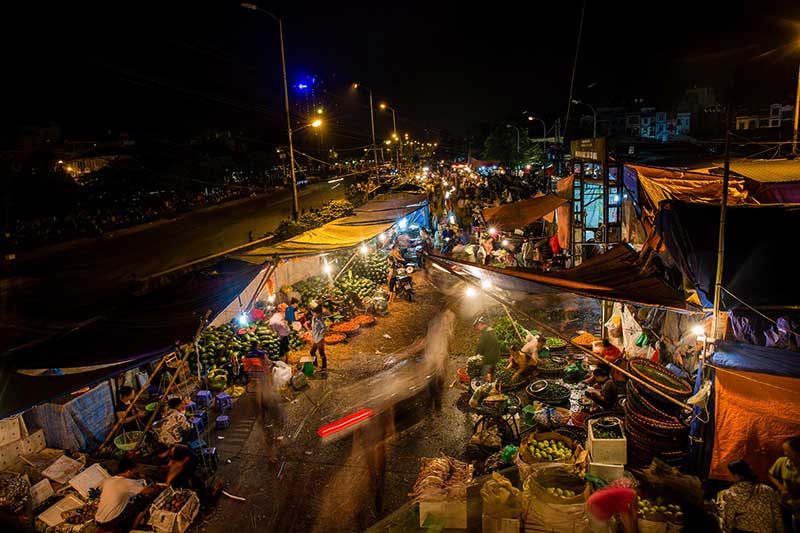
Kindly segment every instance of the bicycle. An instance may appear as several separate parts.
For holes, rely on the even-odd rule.
[[[521,401],[516,394],[508,393],[501,393],[505,396],[506,400],[498,405],[486,405],[486,401],[479,406],[477,411],[481,416],[476,422],[473,428],[473,435],[475,435],[495,427],[501,439],[503,446],[510,444],[518,446],[523,435],[527,433],[530,429],[521,432],[517,423],[516,416],[522,409]],[[490,403],[499,403],[497,402],[487,402]]]

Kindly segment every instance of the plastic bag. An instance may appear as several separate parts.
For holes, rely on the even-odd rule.
[[[521,491],[512,485],[510,481],[499,473],[494,472],[491,479],[487,480],[482,487],[480,492],[483,502],[483,513],[493,518],[518,518],[522,511],[522,504]]]
[[[288,383],[292,376],[292,371],[288,364],[287,364],[282,361],[277,361],[274,363],[273,376],[273,382],[277,390],[283,387]]]

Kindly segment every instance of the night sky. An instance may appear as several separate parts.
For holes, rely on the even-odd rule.
[[[5,12],[6,31],[3,37],[6,133],[21,125],[53,120],[61,125],[66,137],[90,136],[109,128],[144,133],[192,132],[202,128],[238,129],[278,139],[283,118],[277,26],[269,17],[240,8],[237,2],[219,0],[200,2],[124,2],[48,4],[25,2]],[[329,128],[338,145],[355,146],[368,142],[369,118],[366,93],[355,95],[347,87],[354,80],[373,88],[376,102],[385,100],[397,108],[400,129],[421,136],[427,128],[432,139],[442,127],[460,135],[527,111],[552,119],[565,114],[582,1],[564,0],[557,2],[481,2],[470,8],[467,2],[261,3],[284,19],[290,85],[315,75],[324,81],[327,101],[334,103]],[[574,95],[597,106],[638,96],[659,106],[674,103],[685,87],[708,85],[724,90],[732,73],[736,77],[736,103],[764,104],[793,97],[800,51],[800,11],[800,1],[715,2],[711,1],[632,2],[588,0]],[[379,138],[391,130],[390,114],[377,113]]]

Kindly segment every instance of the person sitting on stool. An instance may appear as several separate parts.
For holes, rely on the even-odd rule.
[[[608,368],[604,366],[600,366],[593,371],[593,376],[596,384],[595,388],[587,390],[585,394],[589,398],[594,402],[593,411],[610,410],[616,405],[618,393],[616,383],[610,378],[610,374]],[[596,387],[599,386],[599,391]]]

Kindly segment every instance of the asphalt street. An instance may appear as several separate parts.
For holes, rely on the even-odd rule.
[[[175,219],[124,230],[115,235],[94,239],[86,239],[22,255],[5,268],[0,277],[0,352],[42,334],[69,327],[114,308],[122,294],[126,292],[133,273],[140,278],[184,264],[198,258],[218,253],[249,242],[249,231],[255,238],[275,230],[279,221],[291,215],[291,191],[281,189],[267,194],[189,213]],[[325,182],[308,185],[299,191],[300,209],[318,208],[328,200],[344,198],[344,182],[335,188]]]

